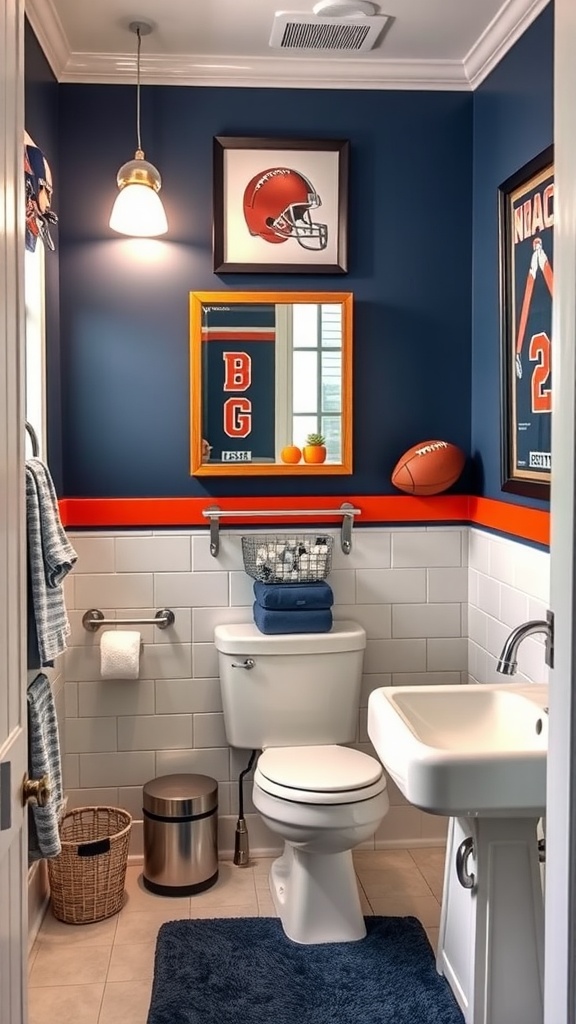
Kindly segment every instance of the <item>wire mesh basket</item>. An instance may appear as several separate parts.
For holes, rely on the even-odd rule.
[[[245,571],[253,578],[266,583],[317,582],[326,579],[331,570],[332,558],[333,536],[313,533],[312,534],[243,536],[241,539]]]
[[[119,808],[102,806],[76,808],[64,816],[60,825],[61,853],[47,862],[50,883],[53,914],[56,918],[70,924],[94,923],[116,913],[123,907],[125,878],[132,818],[128,812]]]

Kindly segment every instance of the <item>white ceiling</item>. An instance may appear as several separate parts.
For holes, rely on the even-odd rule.
[[[374,49],[361,55],[271,49],[269,41],[275,10],[311,13],[314,0],[160,0],[136,0],[135,9],[129,0],[26,0],[26,12],[59,82],[134,82],[136,39],[127,26],[134,21],[149,21],[154,27],[152,34],[142,38],[141,80],[158,84],[316,88],[368,88],[473,89],[480,83],[546,5],[549,0],[380,0],[379,11],[392,19]]]

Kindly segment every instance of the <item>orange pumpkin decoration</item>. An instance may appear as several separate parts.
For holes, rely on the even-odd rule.
[[[280,453],[281,460],[285,463],[290,464],[296,464],[300,462],[302,455],[301,449],[295,445],[288,445],[283,448]]]

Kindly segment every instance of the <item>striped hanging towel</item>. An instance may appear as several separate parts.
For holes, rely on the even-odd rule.
[[[27,691],[29,747],[28,762],[28,774],[31,779],[39,779],[48,775],[50,791],[47,806],[29,805],[29,829],[28,852],[30,861],[56,857],[62,851],[58,827],[63,802],[62,775],[57,717],[50,683],[45,674],[39,674],[29,686]]]
[[[62,582],[76,561],[77,555],[67,538],[60,519],[55,488],[48,469],[40,459],[32,458],[26,462],[26,493],[28,560],[30,585],[40,660],[41,665],[51,664],[56,656],[65,650],[70,629],[63,597]]]

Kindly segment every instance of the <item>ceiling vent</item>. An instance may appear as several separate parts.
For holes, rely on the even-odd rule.
[[[275,13],[269,45],[274,48],[294,51],[311,50],[315,51],[362,52],[373,49],[385,26],[391,19],[387,16],[375,14],[376,6],[366,0],[321,0],[315,6],[312,13],[289,11],[279,11]]]

